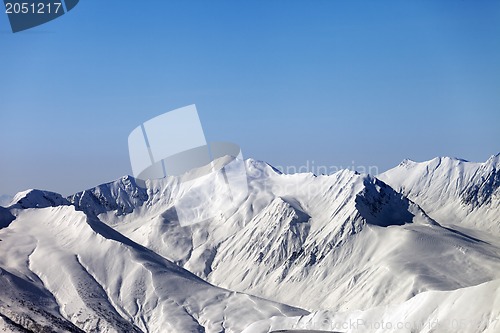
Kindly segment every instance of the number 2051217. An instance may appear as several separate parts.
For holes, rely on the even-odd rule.
[[[10,3],[5,3],[6,9],[6,14],[57,14],[62,8],[62,2],[48,3],[20,3],[18,2],[14,3]]]

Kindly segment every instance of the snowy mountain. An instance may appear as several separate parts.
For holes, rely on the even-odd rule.
[[[303,323],[315,323],[310,329],[332,329],[318,323],[380,318],[387,320],[432,320],[453,314],[472,321],[483,320],[484,324],[477,332],[489,331],[499,311],[497,282],[500,278],[500,243],[497,238],[484,233],[498,218],[498,155],[483,163],[471,163],[449,158],[438,159],[421,164],[408,161],[376,178],[346,170],[327,176],[308,174],[284,175],[264,162],[245,160],[246,178],[245,195],[237,205],[229,205],[225,179],[214,175],[198,177],[207,170],[197,169],[184,176],[148,181],[143,189],[129,176],[64,198],[54,193],[32,190],[17,194],[9,208],[0,210],[0,327],[30,326],[34,332],[54,321],[57,331],[242,332],[257,332],[304,327]],[[178,205],[194,189],[209,194],[210,200],[193,202],[192,217],[221,206],[226,208],[207,221],[186,226],[179,223]],[[465,305],[475,302],[474,293],[482,296],[481,306],[466,312]],[[422,327],[401,332],[429,332]],[[457,209],[453,219],[445,213]],[[468,226],[462,230],[454,225]]]
[[[175,200],[183,190],[176,177],[148,183],[147,194],[148,199],[129,214],[114,210],[99,215],[100,219],[128,237],[160,254],[215,285],[234,290],[246,292],[276,301],[309,309],[324,309],[345,310],[354,308],[362,309],[394,302],[402,302],[425,290],[450,290],[474,285],[499,277],[499,251],[497,247],[442,227],[428,216],[421,208],[376,178],[345,170],[330,176],[316,176],[312,174],[283,175],[262,161],[246,160],[246,168],[248,176],[249,194],[245,201],[234,210],[207,223],[183,227],[175,220]],[[466,264],[469,268],[452,278],[446,276]],[[106,185],[112,188],[120,187],[122,180]],[[91,211],[104,211],[102,205]]]
[[[254,323],[243,331],[243,333],[291,332],[323,332],[327,331],[348,332],[410,332],[414,333],[435,332],[443,333],[474,332],[495,333],[500,330],[500,280],[493,280],[479,285],[450,291],[430,291],[424,292],[401,304],[377,307],[364,311],[333,312],[329,311],[319,311],[306,316],[294,317],[275,317]]]
[[[308,312],[247,295],[222,289],[211,285],[153,252],[133,242],[101,222],[78,211],[72,206],[15,210],[16,218],[9,227],[0,230],[0,273],[0,311],[4,326],[11,330],[20,325],[36,333],[42,328],[56,328],[60,331],[113,332],[219,332],[224,329],[230,332],[239,332],[254,321],[277,315],[302,315]]]
[[[9,207],[7,208],[19,208],[23,209],[32,208],[41,208],[63,206],[70,205],[69,201],[61,196],[62,195],[52,192],[33,189],[17,193],[13,198]]]
[[[396,167],[382,174],[377,177],[420,205],[432,218],[444,225],[467,227],[473,229],[477,229],[500,236],[500,153],[491,157],[485,163],[475,163],[453,158],[443,157],[420,163],[406,160]]]
[[[130,176],[126,176],[114,182],[101,185],[89,190],[77,193],[67,198],[77,209],[82,210],[91,215],[98,215],[109,211],[113,211],[118,215],[123,215],[131,212],[137,207],[141,206],[148,198],[146,191],[142,188],[138,186],[134,178]]]

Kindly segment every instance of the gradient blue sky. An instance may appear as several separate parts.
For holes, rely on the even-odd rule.
[[[126,139],[131,130],[144,121],[174,108],[196,103],[208,141],[224,140],[239,143],[245,155],[277,165],[302,165],[308,161],[327,166],[376,165],[381,171],[396,165],[406,157],[419,161],[445,155],[480,161],[500,151],[500,1],[319,1],[164,1],[83,0],[73,11],[54,21],[28,31],[11,34],[6,14],[0,13],[1,66],[0,85],[0,193],[12,194],[25,188],[41,188],[69,194],[131,173]]]

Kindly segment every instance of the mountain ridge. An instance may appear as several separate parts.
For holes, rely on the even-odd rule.
[[[47,311],[35,304],[29,312],[14,294],[0,293],[0,327],[14,327],[27,318],[26,322],[43,324],[53,320],[69,330],[100,331],[157,331],[164,327],[173,332],[218,331],[240,332],[255,322],[268,326],[270,316],[279,323],[293,323],[297,314],[316,321],[318,310],[327,310],[335,316],[353,310],[386,315],[386,309],[399,304],[405,309],[418,303],[413,299],[420,295],[431,304],[439,304],[436,292],[450,292],[450,298],[460,297],[462,291],[500,278],[500,242],[458,229],[434,211],[428,203],[462,205],[469,209],[457,222],[479,230],[484,226],[476,220],[488,208],[496,213],[498,156],[494,155],[486,163],[475,163],[449,158],[438,158],[422,163],[407,161],[379,176],[364,175],[350,170],[342,170],[331,175],[284,174],[267,163],[250,159],[245,161],[247,193],[236,205],[226,201],[214,203],[224,209],[204,223],[180,225],[176,204],[190,186],[213,193],[209,200],[224,200],[218,193],[227,189],[224,179],[197,169],[185,176],[146,181],[146,188],[139,187],[133,177],[126,176],[64,198],[53,192],[34,190],[20,192],[8,208],[0,208],[0,248],[4,254],[0,259],[0,285],[21,292],[22,288],[13,286],[12,278],[24,281],[39,294],[44,294]],[[481,314],[490,313],[491,308],[483,306]],[[495,290],[497,284],[488,284],[487,291]],[[461,201],[463,193],[470,195],[465,203]]]
[[[442,224],[453,226],[458,225],[500,235],[500,214],[495,213],[500,209],[500,153],[492,156],[486,161],[481,163],[464,161],[450,158],[436,158],[422,162],[403,163],[377,176],[379,178],[421,206],[427,214]]]

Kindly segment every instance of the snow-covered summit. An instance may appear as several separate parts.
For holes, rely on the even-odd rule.
[[[308,174],[282,174],[266,163],[253,160],[245,160],[248,183],[248,195],[242,203],[205,223],[194,224],[188,228],[179,225],[172,214],[177,196],[182,194],[182,184],[172,177],[147,183],[148,200],[128,214],[118,215],[113,211],[98,215],[102,220],[133,240],[157,252],[212,283],[234,290],[245,291],[278,301],[312,308],[316,306],[345,308],[363,301],[364,307],[382,304],[389,299],[407,300],[407,295],[431,288],[450,288],[480,281],[474,275],[463,274],[457,283],[441,283],[428,278],[426,274],[414,273],[398,262],[402,253],[428,239],[432,244],[437,236],[445,240],[438,248],[441,253],[450,253],[449,265],[453,266],[463,260],[452,250],[467,243],[467,239],[441,227],[416,204],[377,178],[347,170],[342,170],[329,176]],[[423,271],[436,269],[438,262],[420,259],[431,255],[437,246],[421,247],[422,255],[404,259]],[[395,261],[391,266],[411,277],[415,284],[410,286],[380,268],[376,263],[381,260]],[[384,297],[372,293],[382,284],[392,285]],[[356,285],[344,280],[353,270],[359,273]],[[334,292],[329,293],[318,285],[328,286],[342,280]],[[201,181],[194,184],[202,191],[205,184]],[[300,290],[300,294],[289,291]],[[214,192],[213,201],[218,197]]]
[[[124,176],[118,180],[100,185],[94,188],[80,192],[68,197],[68,200],[78,209],[94,215],[98,215],[105,212],[111,211],[115,211],[118,216],[132,212],[137,207],[141,206],[148,198],[146,190],[138,185],[135,179],[131,176]]]
[[[431,304],[441,304],[438,291],[449,291],[453,302],[466,289],[500,278],[500,245],[492,238],[486,241],[467,230],[455,229],[449,219],[477,230],[491,224],[498,215],[498,154],[482,164],[451,158],[438,158],[422,163],[407,160],[377,178],[345,169],[331,175],[283,174],[265,162],[249,159],[244,162],[246,182],[236,186],[230,191],[246,190],[237,206],[225,200],[226,180],[210,172],[226,159],[176,177],[147,181],[143,189],[130,175],[76,194],[65,199],[54,193],[32,190],[18,194],[14,205],[0,210],[0,279],[0,315],[0,330],[4,316],[14,322],[56,322],[67,330],[156,331],[170,327],[172,332],[238,332],[260,319],[264,331],[269,330],[268,320],[285,323],[282,317],[307,314],[301,308],[311,310],[329,309],[333,313],[359,313],[363,310],[376,315],[390,316],[393,304],[418,309],[418,300],[424,299]],[[179,223],[176,205],[191,188],[209,195],[184,208],[202,212],[215,206],[227,208],[204,222],[185,226]],[[479,308],[470,318],[487,317],[494,305]],[[25,307],[17,297],[18,293],[31,302]],[[498,287],[493,283],[487,292]],[[24,287],[33,293],[22,293]]]
[[[62,206],[69,205],[69,201],[57,193],[53,192],[35,189],[31,189],[17,193],[15,196],[14,196],[10,204],[9,208],[19,208],[23,209],[32,208],[41,208]]]
[[[418,204],[433,218],[441,223],[453,225],[458,224],[500,234],[500,216],[498,212],[500,208],[500,153],[491,157],[484,163],[469,162],[461,159],[446,157],[440,157],[424,162],[414,162],[406,160],[394,168],[383,173],[377,177]]]

